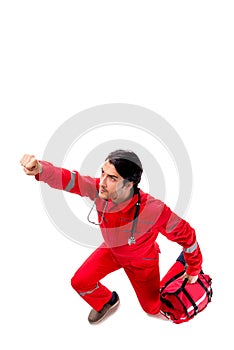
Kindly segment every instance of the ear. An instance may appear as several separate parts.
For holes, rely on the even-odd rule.
[[[129,181],[126,183],[126,187],[129,189],[133,188],[134,184],[133,181]]]

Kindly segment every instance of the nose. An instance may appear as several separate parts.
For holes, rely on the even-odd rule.
[[[100,186],[105,187],[106,187],[106,177],[105,176],[101,176],[100,181]]]

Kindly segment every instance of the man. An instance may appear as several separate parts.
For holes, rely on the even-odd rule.
[[[51,187],[88,197],[94,202],[91,212],[95,205],[98,215],[98,220],[94,224],[99,224],[105,242],[96,249],[77,271],[71,281],[72,286],[77,292],[92,308],[88,318],[89,322],[93,324],[101,321],[112,309],[116,309],[119,303],[119,297],[116,291],[112,292],[99,281],[106,275],[121,268],[123,268],[133,287],[143,310],[147,313],[154,315],[160,312],[160,278],[158,257],[159,249],[156,239],[159,232],[166,236],[169,240],[177,242],[183,247],[183,253],[175,264],[175,270],[178,264],[180,270],[185,259],[186,271],[183,277],[188,279],[188,283],[196,282],[202,263],[202,257],[194,229],[184,220],[180,218],[167,207],[163,202],[140,190],[138,186],[143,172],[141,161],[133,151],[115,150],[108,155],[102,167],[100,179],[81,175],[77,172],[57,167],[45,161],[38,161],[34,156],[26,154],[20,161],[27,175],[34,175],[37,180],[45,182]],[[87,219],[92,222],[89,214]]]

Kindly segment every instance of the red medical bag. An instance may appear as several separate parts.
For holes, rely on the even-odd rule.
[[[188,321],[191,319],[205,308],[211,300],[213,292],[211,287],[212,281],[209,275],[204,274],[200,273],[196,282],[192,284],[187,283],[187,279],[183,280],[181,276],[185,273],[182,270],[181,272],[168,280],[162,287],[160,292],[161,304],[161,312],[165,315],[175,323],[180,323]]]

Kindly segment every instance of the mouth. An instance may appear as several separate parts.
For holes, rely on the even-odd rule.
[[[99,188],[99,193],[103,194],[104,193],[108,191],[102,188]]]

